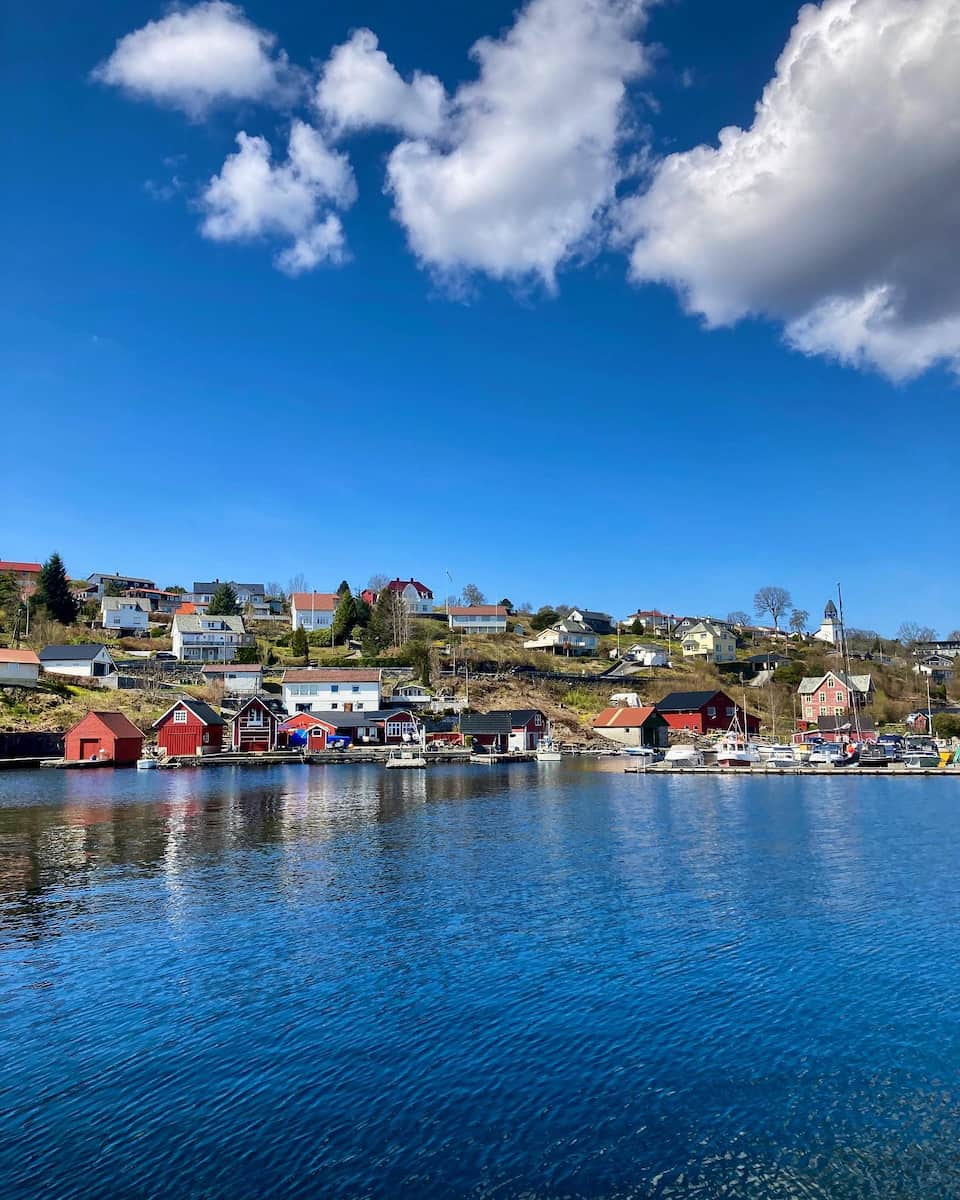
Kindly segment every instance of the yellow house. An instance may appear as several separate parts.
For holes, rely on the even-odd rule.
[[[701,621],[689,629],[681,641],[684,658],[695,658],[714,663],[724,663],[736,661],[736,639],[734,634],[725,628],[711,622]]]

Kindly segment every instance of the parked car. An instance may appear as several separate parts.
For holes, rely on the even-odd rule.
[[[153,656],[156,661],[177,661],[177,657],[174,653],[167,651],[157,651]]]

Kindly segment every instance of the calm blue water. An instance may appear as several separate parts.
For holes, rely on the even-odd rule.
[[[0,775],[0,1197],[400,1197],[950,1197],[960,1195],[960,851],[960,791],[951,780],[638,777],[586,764],[385,772],[379,767],[220,769],[174,772],[44,772]]]

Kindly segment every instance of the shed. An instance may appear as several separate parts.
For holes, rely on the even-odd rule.
[[[0,649],[0,686],[33,687],[37,685],[40,667],[38,656],[32,650],[18,649]]]
[[[111,711],[91,711],[71,728],[65,734],[64,757],[70,761],[82,761],[99,760],[112,762],[116,765],[132,765],[141,757],[144,735],[123,713]]]
[[[657,748],[667,745],[669,729],[666,719],[652,706],[637,706],[619,707],[611,706],[602,711],[593,721],[593,730],[602,737],[626,746],[645,746]]]
[[[236,713],[231,721],[231,741],[232,749],[237,752],[262,753],[276,750],[280,719],[260,697],[251,697]]]
[[[169,756],[214,754],[221,751],[225,721],[209,704],[191,697],[182,697],[154,723],[153,728],[157,733],[157,746]]]

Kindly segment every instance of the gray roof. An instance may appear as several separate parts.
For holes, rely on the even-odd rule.
[[[203,622],[216,621],[223,622],[227,630],[241,634],[245,632],[242,616],[233,616],[217,615],[209,617],[193,614],[184,614],[176,613],[173,619],[173,624],[182,632],[198,633],[203,632],[218,632]]]
[[[107,647],[98,643],[83,643],[85,644],[68,645],[58,644],[45,647],[40,651],[39,656],[40,661],[68,660],[93,660]]]
[[[101,601],[101,608],[106,611],[124,608],[135,607],[145,612],[149,612],[149,606],[147,602],[138,600],[133,598],[104,596]]]
[[[221,586],[226,585],[230,587],[236,592],[242,591],[246,593],[261,595],[265,595],[265,588],[264,584],[240,583],[232,581],[215,581],[211,582],[193,582],[193,593],[212,594]]]
[[[824,732],[835,732],[847,730],[855,731],[858,723],[861,732],[872,732],[876,729],[873,719],[860,713],[858,722],[852,715],[834,716],[823,716],[817,719],[817,729]]]
[[[550,628],[560,632],[594,634],[595,632],[589,623],[568,617],[561,620]]]
[[[706,705],[717,696],[726,694],[718,690],[718,689],[706,691],[672,692],[654,705],[659,712],[685,712],[698,710]]]
[[[353,711],[349,712],[341,711],[332,711],[312,712],[305,714],[338,728],[353,728],[382,721],[394,720],[405,710],[399,708],[389,710]]]
[[[514,710],[493,710],[485,714],[474,714],[462,717],[460,724],[461,732],[465,734],[509,734],[513,729],[525,724],[541,711],[533,708]]]
[[[862,693],[868,692],[872,685],[872,678],[871,674],[846,676],[842,671],[833,670],[817,677],[805,677],[801,680],[797,693],[803,695],[815,693],[824,679],[830,674],[834,675],[841,683],[849,689]]]

